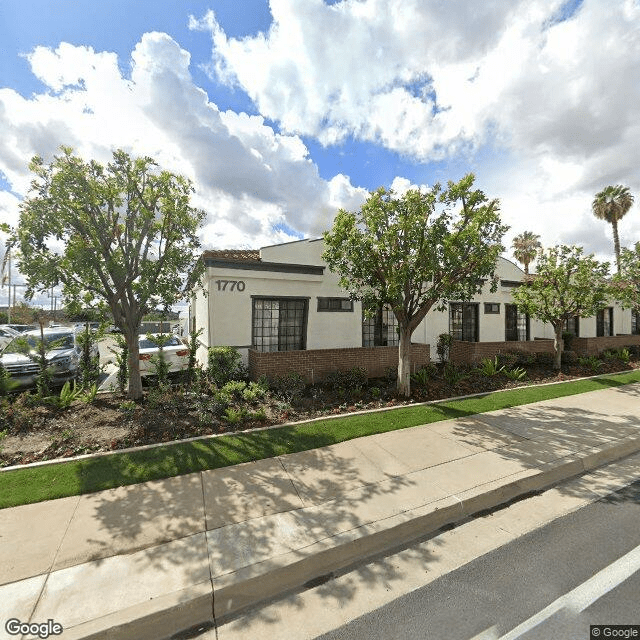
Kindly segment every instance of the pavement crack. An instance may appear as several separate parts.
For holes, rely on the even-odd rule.
[[[208,527],[205,495],[204,488],[204,480],[203,473],[201,470],[200,476],[203,510],[205,526],[204,533],[204,542],[207,554],[207,561],[211,590],[211,608],[213,624],[216,640],[218,637],[218,625],[216,620],[215,607],[215,592],[210,551],[207,536]]]
[[[61,538],[51,563],[46,572],[46,576],[34,605],[29,615],[28,621],[31,623],[34,615],[41,600],[48,582],[49,577],[52,571],[63,543],[79,505],[82,495],[79,495],[78,499]]]
[[[285,473],[289,479],[293,487],[295,492],[304,508],[306,506],[305,502],[300,494],[296,485],[291,475],[286,468],[280,456],[276,458],[281,465]]]

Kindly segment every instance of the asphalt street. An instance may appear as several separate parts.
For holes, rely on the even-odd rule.
[[[491,552],[423,587],[404,596],[325,635],[320,636],[321,640],[417,640],[489,640],[521,638],[525,640],[589,640],[591,625],[637,625],[640,636],[640,480],[626,488],[555,521]]]

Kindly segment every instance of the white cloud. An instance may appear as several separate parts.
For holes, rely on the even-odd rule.
[[[331,181],[322,180],[300,137],[275,133],[260,117],[221,111],[193,81],[189,71],[190,55],[166,34],[145,33],[132,53],[130,78],[122,75],[116,55],[63,43],[55,50],[38,46],[27,58],[34,73],[49,89],[28,99],[9,88],[0,89],[0,126],[3,131],[0,168],[14,192],[25,195],[31,178],[27,168],[31,156],[38,154],[49,160],[61,144],[72,146],[82,156],[107,162],[113,149],[121,147],[136,155],[151,155],[165,167],[191,177],[198,191],[193,202],[209,213],[203,236],[205,246],[257,246],[293,238],[282,230],[273,230],[273,224],[306,235],[316,235],[329,226],[337,207],[362,198],[361,190],[355,189],[343,175]],[[8,201],[10,221],[16,222],[14,201],[3,191],[0,208]]]
[[[210,30],[213,44],[212,68],[221,80],[244,89],[264,116],[279,122],[285,132],[312,136],[329,146],[350,137],[379,144],[421,162],[466,157],[475,164],[473,152],[489,146],[504,150],[504,163],[475,169],[489,195],[502,197],[504,214],[516,233],[535,226],[549,243],[580,237],[591,251],[604,250],[610,230],[590,218],[592,196],[607,184],[627,184],[640,200],[640,3],[636,0],[584,0],[567,16],[570,5],[562,0],[514,0],[483,3],[472,0],[445,3],[438,0],[348,0],[328,6],[321,0],[271,0],[273,22],[268,32],[241,38],[228,38],[210,11],[201,21],[192,20],[192,27]],[[640,239],[640,218],[635,207],[622,222],[623,244]],[[585,224],[592,233],[582,233]]]
[[[13,227],[17,224],[19,213],[19,208],[20,200],[18,197],[7,191],[0,191],[0,224],[6,223]],[[4,237],[0,231],[0,241]]]
[[[191,20],[192,28],[209,29],[213,40],[213,68],[221,80],[239,85],[250,95],[263,115],[279,121],[284,130],[314,136],[326,143],[333,143],[350,135],[383,143],[388,147],[423,158],[438,156],[472,141],[479,133],[478,111],[493,97],[484,95],[473,78],[483,60],[500,47],[502,35],[519,8],[530,4],[522,0],[487,3],[459,2],[454,6],[434,0],[379,0],[347,1],[328,6],[321,0],[273,0],[270,5],[274,21],[268,33],[242,38],[228,38],[210,11],[201,21]],[[504,76],[493,72],[490,61],[482,72],[494,80]],[[511,57],[512,67],[517,68],[517,57]],[[468,104],[465,98],[474,96],[474,103]]]
[[[422,159],[438,158],[462,148],[482,145],[493,126],[514,148],[554,149],[563,153],[584,154],[609,142],[637,120],[633,115],[640,92],[640,31],[635,26],[640,18],[640,7],[632,0],[614,4],[604,0],[586,0],[569,20],[553,21],[564,4],[560,1],[527,0],[481,3],[472,0],[448,3],[432,0],[353,0],[327,6],[322,0],[272,0],[273,23],[268,33],[241,38],[228,38],[210,11],[201,21],[191,20],[191,27],[210,30],[213,41],[213,67],[221,80],[241,86],[252,98],[263,115],[280,122],[285,131],[313,136],[329,144],[352,135]]]

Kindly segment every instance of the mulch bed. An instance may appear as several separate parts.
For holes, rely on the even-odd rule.
[[[386,379],[371,380],[361,393],[348,397],[315,388],[308,388],[303,396],[289,403],[271,393],[263,401],[243,404],[248,414],[235,423],[206,413],[199,395],[179,386],[164,392],[147,388],[143,401],[135,403],[128,402],[125,395],[116,393],[100,394],[90,405],[76,400],[69,408],[61,409],[50,406],[34,405],[28,393],[2,400],[0,407],[0,422],[6,435],[0,441],[0,467],[156,443],[174,441],[203,435],[218,434],[355,411],[410,404],[527,385],[562,381],[594,375],[593,369],[576,365],[562,367],[561,372],[553,372],[549,366],[533,365],[526,367],[528,379],[517,383],[500,375],[484,376],[468,371],[463,379],[452,385],[440,374],[432,378],[424,388],[414,384],[411,401],[396,397],[394,381]],[[614,360],[603,362],[598,375],[640,368],[640,363],[633,360],[629,363]]]

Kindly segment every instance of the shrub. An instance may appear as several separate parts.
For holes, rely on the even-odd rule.
[[[86,389],[84,394],[81,399],[84,402],[88,404],[92,403],[95,399],[97,395],[98,387],[96,382],[90,388]]]
[[[220,391],[216,391],[213,396],[199,396],[197,403],[197,409],[198,421],[200,425],[209,424],[215,418],[221,417],[225,414],[231,403],[231,397],[227,394]]]
[[[221,389],[214,389],[211,397],[215,402],[225,406],[225,408],[230,405],[233,399],[232,391],[224,387]]]
[[[384,378],[387,385],[394,385],[397,380],[397,367],[390,366],[385,368],[384,373]]]
[[[291,372],[286,375],[274,378],[270,383],[270,388],[277,394],[285,399],[289,403],[300,400],[306,387],[306,383],[300,374],[296,372]]]
[[[226,383],[220,390],[222,393],[226,393],[232,398],[238,400],[242,398],[243,393],[247,387],[247,383],[243,381],[233,380]]]
[[[29,393],[22,393],[3,407],[5,424],[10,425],[12,432],[17,432],[29,429],[34,426],[36,415],[36,411],[32,397]]]
[[[118,390],[122,393],[124,392],[127,386],[129,376],[128,365],[128,347],[124,336],[120,334],[115,334],[114,337],[118,349],[109,348],[109,349],[114,355],[117,368],[117,378],[116,376]]]
[[[63,386],[58,396],[49,396],[42,398],[43,402],[54,406],[60,409],[68,408],[75,400],[80,399],[83,394],[83,390],[82,387],[77,386],[74,380],[73,388],[68,380]]]
[[[238,350],[234,347],[222,346],[208,348],[207,377],[219,387],[224,386],[227,382],[235,380],[246,380],[247,376],[247,371],[245,366],[243,365],[241,356]]]
[[[198,339],[204,330],[201,328],[196,331],[191,331],[189,335],[189,353],[187,369],[187,382],[190,386],[193,383],[196,376],[197,367],[196,366],[196,354],[198,347]]]
[[[426,387],[429,381],[435,376],[437,372],[435,367],[433,364],[429,364],[424,366],[411,375],[411,380],[417,385],[422,387]]]
[[[250,412],[247,416],[249,418],[253,420],[259,421],[263,421],[267,420],[267,415],[265,409],[262,407],[261,407],[254,412]]]
[[[170,364],[164,355],[163,348],[164,345],[160,342],[162,340],[161,336],[156,336],[155,340],[152,340],[159,348],[159,352],[151,357],[150,361],[152,365],[156,383],[157,383],[158,387],[166,387],[168,383]],[[148,335],[147,337],[151,339],[154,337]],[[167,336],[167,341],[168,339],[170,336]]]
[[[454,386],[459,382],[467,378],[469,376],[464,373],[454,364],[450,362],[446,362],[444,367],[443,374],[445,380],[449,385]]]
[[[4,396],[19,386],[18,382],[12,379],[11,375],[7,372],[5,368],[0,363],[0,396]]]
[[[578,361],[578,357],[575,351],[569,350],[564,350],[561,355],[561,363],[565,365],[575,365]]]
[[[535,354],[535,361],[537,365],[544,366],[552,366],[554,361],[554,356],[552,353],[544,352],[539,352]]]
[[[229,408],[224,412],[222,418],[230,424],[238,424],[242,422],[247,415],[246,409],[242,408],[237,409]]]
[[[450,349],[453,339],[451,335],[447,333],[443,333],[438,336],[438,340],[436,350],[440,363],[445,363],[449,361],[450,353]]]
[[[493,360],[489,358],[484,358],[481,362],[479,367],[477,367],[475,371],[485,376],[490,377],[495,376],[499,374],[504,371],[504,366],[500,366],[498,360],[497,355]]]
[[[630,351],[626,348],[622,348],[618,349],[608,349],[602,354],[605,360],[610,361],[615,360],[619,360],[625,363],[628,363],[630,359]]]
[[[122,402],[121,402],[119,406],[119,409],[126,413],[130,414],[134,412],[137,406],[135,401],[133,400],[126,400]]]
[[[340,396],[350,397],[361,392],[366,385],[368,378],[367,371],[363,368],[355,367],[347,371],[336,371],[327,375],[324,381],[324,385],[332,392]]]
[[[640,356],[640,345],[628,345],[624,348],[629,352],[630,356],[636,358]]]
[[[98,381],[101,371],[99,354],[96,349],[96,355],[91,355],[97,343],[99,335],[90,329],[87,324],[84,331],[77,334],[77,340],[82,349],[82,351],[79,362],[79,370],[78,381],[81,387],[85,389],[89,388]]]
[[[600,359],[593,355],[586,357],[579,357],[578,360],[579,364],[584,367],[589,367],[592,371],[596,372],[603,366],[603,362]]]
[[[242,392],[242,398],[247,402],[255,402],[261,399],[263,399],[267,392],[267,387],[259,382],[251,382]]]
[[[519,357],[516,352],[510,351],[512,352],[498,353],[496,357],[497,357],[498,365],[506,368],[510,368],[518,363]]]
[[[527,373],[525,369],[520,367],[518,367],[511,369],[505,369],[502,373],[508,378],[517,381],[524,381],[527,377]]]

